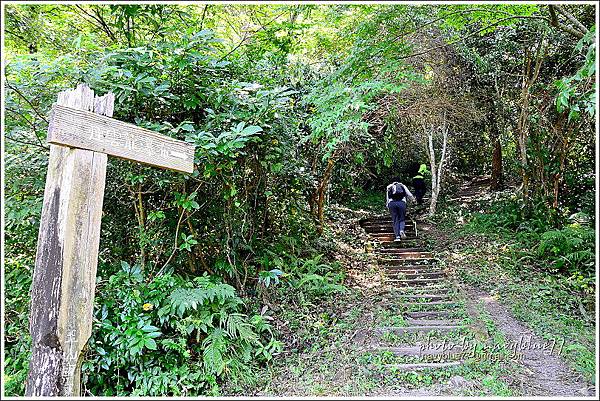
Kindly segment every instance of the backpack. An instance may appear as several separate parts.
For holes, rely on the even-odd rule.
[[[402,200],[406,197],[406,192],[404,188],[404,186],[399,183],[395,182],[391,186],[388,191],[388,196],[390,199],[395,201]]]

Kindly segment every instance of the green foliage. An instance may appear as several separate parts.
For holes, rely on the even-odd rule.
[[[506,230],[506,232],[515,232],[520,233],[524,236],[532,232],[541,232],[557,224],[558,218],[555,211],[549,210],[546,204],[541,202],[529,206],[525,205],[521,199],[515,196],[502,199],[490,205],[489,204],[483,205],[485,208],[483,213],[476,213],[472,214],[471,225],[485,232],[494,232],[499,229]]]
[[[536,265],[547,273],[565,275],[574,289],[588,294],[593,292],[595,279],[594,258],[594,246],[595,232],[591,227],[575,222],[561,227],[562,223],[567,221],[566,217],[558,215],[543,203],[539,203],[523,211],[523,203],[518,199],[513,197],[504,199],[487,206],[485,213],[478,212],[467,215],[469,222],[464,229],[469,232],[482,232],[492,235],[497,235],[519,241],[520,245],[516,254],[519,258],[528,259],[537,258]],[[561,228],[554,229],[557,225]]]
[[[272,358],[273,354],[281,350],[281,344],[274,337],[270,326],[263,315],[248,316],[241,312],[243,305],[234,288],[205,275],[188,282],[182,277],[165,274],[148,282],[139,267],[124,263],[122,271],[110,277],[106,282],[101,281],[95,315],[97,319],[90,342],[90,349],[82,368],[84,388],[93,394],[114,395],[180,395],[219,394],[219,382],[226,380],[246,382],[254,379],[253,366]]]
[[[22,395],[28,365],[27,306],[47,165],[47,116],[58,93],[85,81],[99,96],[111,90],[116,96],[114,117],[196,145],[194,173],[184,175],[110,158],[107,172],[94,329],[83,363],[84,395],[153,395],[192,396],[221,394],[224,382],[237,389],[253,383],[261,368],[284,347],[262,312],[265,303],[285,305],[290,298],[310,312],[346,291],[344,268],[330,257],[336,245],[314,224],[320,189],[324,208],[331,201],[380,211],[382,203],[380,187],[387,176],[408,173],[410,162],[426,159],[423,146],[416,143],[402,113],[403,100],[428,82],[422,78],[439,62],[437,52],[417,53],[431,46],[455,41],[444,48],[452,75],[456,68],[465,80],[440,82],[459,93],[473,93],[479,104],[497,111],[506,175],[515,179],[520,167],[513,139],[524,54],[540,31],[548,34],[549,54],[532,91],[530,159],[540,161],[547,177],[561,175],[561,203],[549,211],[547,198],[527,206],[515,200],[494,207],[491,212],[470,216],[470,228],[515,237],[528,251],[513,250],[523,260],[538,258],[548,271],[569,274],[569,291],[591,290],[590,228],[561,225],[565,216],[593,207],[594,182],[593,133],[587,123],[595,116],[593,32],[578,43],[555,33],[539,17],[546,10],[538,5],[314,5],[207,5],[196,7],[177,4],[84,5],[49,5],[13,4],[6,7],[5,180],[5,379],[7,395]],[[452,176],[486,172],[493,133],[487,121],[453,142]],[[566,169],[562,170],[554,138],[547,134],[569,132]],[[319,332],[328,317],[319,315],[312,334]],[[584,23],[589,8],[572,6]],[[563,115],[567,121],[566,128],[555,122]],[[542,189],[540,180],[531,185]]]
[[[576,223],[560,229],[547,231],[541,235],[538,250],[538,256],[550,263],[551,268],[559,272],[567,273],[571,274],[573,279],[580,281],[580,286],[588,292],[594,291],[594,268],[595,256],[594,249],[595,231],[591,228],[583,226]]]
[[[473,25],[479,29],[479,35],[483,36],[503,26],[511,26],[519,23],[519,17],[527,17],[540,12],[540,6],[535,4],[478,4],[475,6],[465,4],[441,8],[439,13],[442,20],[441,26],[447,28],[451,28],[459,31]]]
[[[3,275],[4,283],[11,283],[4,288],[4,336],[3,377],[4,393],[9,396],[18,396],[24,394],[24,385],[29,369],[29,364],[31,341],[29,334],[29,291],[31,284],[31,272],[33,265],[33,258],[21,256],[7,256],[4,261],[4,268]]]
[[[268,271],[264,271],[264,270],[259,272],[259,277],[258,279],[260,284],[264,285],[267,289],[271,284],[271,281],[273,281],[273,284],[277,284],[280,282],[280,278],[278,278],[284,274],[281,270],[277,269],[273,269]]]
[[[327,81],[307,96],[305,100],[316,112],[309,122],[311,129],[311,136],[306,138],[318,143],[322,140],[325,144],[323,159],[331,157],[335,150],[355,136],[366,135],[368,124],[362,120],[362,116],[368,109],[368,103],[378,92],[379,85],[367,83],[354,87],[347,87],[342,84]]]
[[[342,293],[346,291],[346,287],[342,284],[346,274],[340,270],[339,264],[335,263],[325,263],[321,261],[324,255],[320,254],[310,257],[301,257],[294,254],[268,252],[262,259],[263,264],[273,265],[277,268],[259,275],[259,279],[268,287],[266,280],[274,277],[278,278],[277,282],[281,280],[286,286],[280,290],[286,292],[286,287],[292,290],[301,292],[312,298],[317,298],[326,296],[335,293]]]
[[[596,60],[595,25],[578,43],[574,50],[577,52],[581,52],[585,45],[587,48],[584,63],[573,76],[563,78],[554,82],[558,92],[555,101],[557,112],[561,113],[565,111],[569,111],[568,120],[578,120],[582,112],[588,113],[589,118],[593,119],[596,114],[595,84],[591,86],[591,78],[595,75],[596,69]]]
[[[505,200],[496,205],[497,201],[488,201],[473,206],[474,211],[467,212],[458,205],[446,210],[444,230],[451,236],[450,247],[457,276],[460,280],[497,296],[499,301],[511,309],[515,317],[531,328],[543,339],[549,341],[566,342],[561,355],[589,380],[593,381],[595,372],[595,342],[593,314],[596,302],[594,267],[594,246],[595,232],[588,224],[590,219],[583,216],[571,216],[556,228],[544,223],[543,214],[535,215],[532,222],[516,217],[519,201]],[[500,214],[509,214],[508,218]]]
[[[524,211],[522,202],[515,198],[508,198],[495,203],[484,212],[470,213],[468,217],[469,222],[465,230],[471,232],[482,232],[492,235],[501,235],[502,237],[515,239],[520,242],[517,248],[516,257],[530,260],[535,258],[537,266],[544,271],[553,274],[557,273],[566,276],[575,290],[585,293],[593,293],[595,278],[594,262],[595,258],[594,247],[595,231],[590,227],[576,222],[556,229],[552,229],[567,218],[558,215],[542,203],[537,204]]]

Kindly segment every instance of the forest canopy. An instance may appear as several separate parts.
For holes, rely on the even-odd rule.
[[[82,395],[213,395],[235,393],[257,381],[256,366],[264,366],[288,350],[279,333],[277,306],[295,295],[311,302],[346,291],[343,270],[332,256],[334,224],[330,221],[337,208],[372,203],[383,209],[384,189],[394,175],[408,181],[422,162],[429,166],[431,197],[426,216],[438,222],[464,179],[489,175],[491,188],[504,202],[496,213],[504,230],[524,230],[543,245],[535,250],[545,273],[568,279],[571,294],[581,294],[584,314],[593,310],[595,197],[596,45],[595,9],[593,5],[503,4],[418,5],[410,4],[128,4],[12,4],[4,5],[4,116],[5,354],[4,374],[7,395],[22,395],[29,365],[28,303],[48,160],[48,114],[59,92],[87,83],[97,94],[115,93],[114,117],[196,145],[193,174],[179,174],[109,157],[103,212],[93,331],[82,367]]]

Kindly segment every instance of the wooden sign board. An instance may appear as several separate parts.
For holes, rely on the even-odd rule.
[[[194,152],[194,145],[168,137],[159,133],[92,112],[72,108],[56,104],[53,108],[49,122],[48,143],[66,145],[70,147],[90,150],[167,169],[189,173],[193,172]]]
[[[91,334],[101,222],[107,162],[107,154],[177,171],[193,172],[194,146],[140,127],[112,119],[114,95],[110,93],[98,98],[87,85],[79,85],[76,89],[59,93],[49,124],[48,140],[51,144],[31,293],[30,332],[32,340],[32,349],[25,396],[80,396],[80,372],[84,348]]]

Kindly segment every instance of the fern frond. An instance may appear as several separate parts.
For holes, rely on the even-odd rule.
[[[217,375],[218,376],[222,374],[225,368],[224,355],[226,351],[226,343],[223,330],[219,328],[215,328],[203,342],[202,344],[204,348],[203,355],[203,363],[206,370]]]
[[[246,321],[248,316],[241,314],[237,313],[233,313],[228,316],[226,322],[226,330],[228,334],[231,338],[237,338],[243,341],[247,342],[252,343],[258,340],[258,336],[253,330],[252,326]]]

